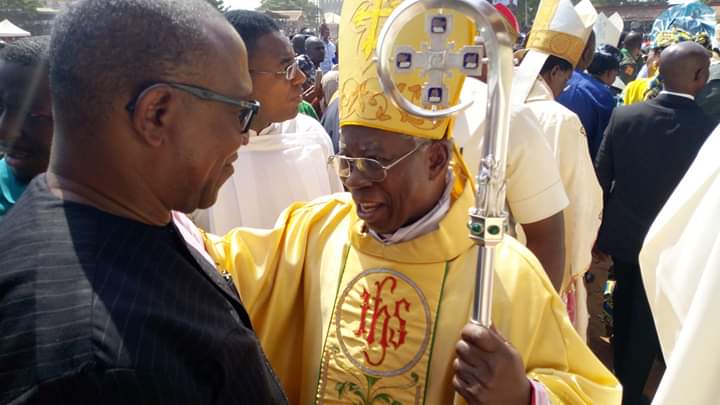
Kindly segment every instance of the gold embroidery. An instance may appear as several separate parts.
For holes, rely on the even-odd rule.
[[[433,130],[444,124],[446,120],[431,121],[416,117],[405,112],[392,107],[386,95],[380,91],[372,92],[368,88],[378,88],[369,84],[369,80],[378,80],[373,78],[360,82],[351,77],[341,85],[341,109],[341,121],[354,116],[362,120],[383,122],[393,120],[392,114],[396,114],[400,122],[409,124],[413,127],[422,130]],[[398,83],[398,89],[407,95],[409,100],[418,105],[421,98],[422,85],[417,84],[409,86],[405,83]]]
[[[390,16],[393,10],[401,1],[396,0],[371,0],[362,2],[351,19],[359,33],[361,39],[358,43],[366,59],[370,57],[375,49],[378,35],[385,19]]]
[[[534,49],[538,49],[562,58],[570,62],[574,67],[579,61],[585,46],[584,42],[579,38],[569,34],[547,30],[537,30],[531,32],[527,47]]]
[[[431,288],[428,296],[420,285],[403,272],[385,268],[373,268],[366,270],[359,268],[360,272],[351,277],[353,268],[341,282],[344,288],[339,291],[325,344],[316,394],[316,404],[352,403],[366,405],[392,404],[397,405],[417,405],[423,402],[430,360],[431,344],[434,325],[433,316],[440,304],[440,289]],[[440,279],[425,280],[424,285],[436,286]],[[419,269],[424,274],[429,274],[425,269]],[[440,272],[429,272],[440,276]],[[428,269],[436,267],[431,264]]]

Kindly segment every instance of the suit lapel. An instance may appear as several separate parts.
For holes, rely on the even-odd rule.
[[[181,232],[177,229],[177,225],[173,223],[176,231],[183,244],[194,260],[201,272],[222,292],[224,296],[230,300],[238,313],[242,321],[248,328],[252,329],[252,325],[248,314],[243,305],[237,290],[232,280],[229,275],[221,275],[215,266],[211,263],[199,252],[192,246],[187,243],[181,236]]]

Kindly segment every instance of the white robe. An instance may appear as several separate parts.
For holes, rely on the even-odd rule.
[[[528,97],[526,105],[534,114],[541,126],[546,140],[555,158],[565,190],[571,203],[564,212],[566,259],[565,263],[566,269],[562,293],[574,294],[576,312],[573,317],[573,323],[581,336],[585,339],[589,317],[587,309],[587,294],[582,275],[589,269],[592,259],[592,250],[601,222],[603,201],[602,192],[590,157],[586,134],[579,118],[575,113],[555,101],[552,91],[539,76]]]
[[[238,159],[233,163],[234,173],[221,188],[215,205],[195,216],[194,220],[200,227],[217,234],[223,234],[236,227],[272,228],[279,214],[292,203],[298,201],[310,201],[318,197],[336,192],[342,191],[342,185],[335,171],[327,165],[328,158],[334,151],[329,137],[320,123],[308,116],[299,113],[295,118],[281,123],[275,123],[257,134],[251,132],[249,144],[238,149]]]
[[[644,282],[667,367],[664,377],[655,396],[653,404],[671,405],[680,404],[704,405],[717,404],[720,397],[720,384],[716,383],[720,375],[720,357],[717,353],[717,346],[720,341],[720,327],[716,321],[720,308],[720,215],[720,128],[719,126],[707,140],[693,163],[655,220],[647,235],[639,258]]]

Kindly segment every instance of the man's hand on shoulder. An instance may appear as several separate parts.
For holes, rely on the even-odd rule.
[[[523,361],[520,355],[494,328],[489,329],[473,323],[468,323],[462,330],[461,339],[456,346],[457,357],[453,363],[455,374],[453,381],[455,389],[470,405],[489,404],[508,404],[529,405],[531,400],[531,386],[526,376]]]

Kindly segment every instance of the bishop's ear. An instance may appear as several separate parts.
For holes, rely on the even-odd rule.
[[[440,141],[432,141],[428,147],[429,173],[430,179],[434,179],[438,176],[442,176],[446,175],[447,169],[450,159],[450,154],[451,144],[447,141],[444,140]]]

